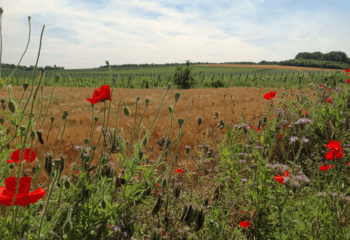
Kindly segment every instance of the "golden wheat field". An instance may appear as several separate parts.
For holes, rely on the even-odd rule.
[[[297,99],[291,94],[298,93],[299,89],[282,90],[284,89],[264,88],[230,87],[232,88],[178,90],[170,89],[164,100],[175,106],[174,93],[178,91],[181,95],[174,112],[174,117],[170,137],[171,141],[177,136],[179,127],[177,121],[178,117],[185,119],[193,101],[193,105],[188,119],[183,130],[183,136],[180,141],[177,161],[175,167],[181,167],[187,171],[196,171],[194,157],[185,161],[185,145],[191,146],[191,153],[196,148],[198,135],[198,145],[203,143],[208,135],[209,144],[216,153],[217,147],[208,134],[208,128],[213,130],[218,124],[220,119],[225,118],[225,124],[232,126],[242,119],[241,114],[246,116],[246,122],[256,127],[259,116],[263,113],[268,101],[262,98],[264,94],[273,91],[278,91],[274,100],[275,107],[282,100],[283,92],[288,93],[288,99]],[[54,156],[57,154],[61,137],[61,132],[54,143],[59,127],[62,122],[62,115],[65,110],[69,111],[60,153],[67,156],[63,174],[67,175],[71,168],[71,163],[78,159],[78,152],[74,145],[83,145],[83,139],[89,138],[92,118],[91,105],[85,98],[91,98],[95,88],[75,88],[57,87],[54,91],[51,104],[41,130],[43,134],[44,145],[37,143],[33,148],[39,160],[42,160],[44,148],[51,122],[50,117],[54,116],[56,118],[49,134],[47,152],[51,145]],[[140,97],[137,107],[136,127],[145,108],[145,98],[150,99],[149,105],[143,118],[138,132],[134,139],[134,144],[138,139],[138,135],[143,127],[150,128],[160,104],[162,98],[166,91],[165,89],[127,89],[115,88],[109,119],[108,128],[115,128],[115,117],[114,96],[118,107],[119,100],[125,101],[131,112],[130,116],[124,116],[122,103],[120,107],[118,121],[118,129],[123,128],[125,141],[130,141],[134,126],[136,97]],[[145,150],[153,146],[153,151],[144,153],[149,155],[148,160],[155,161],[161,153],[156,141],[168,135],[171,122],[167,104],[165,104],[162,113],[161,118],[152,133]],[[93,115],[99,117],[93,134],[93,145],[97,144],[101,131],[97,126],[103,124],[105,103],[96,103]],[[40,126],[48,105],[51,92],[54,87],[44,87],[44,101],[41,117],[36,126],[35,131]],[[41,94],[39,90],[34,107],[34,117],[36,122],[40,110]],[[14,97],[18,103],[23,92],[23,87],[13,87]],[[225,127],[221,130],[215,131],[213,135],[219,143],[225,132]],[[312,99],[316,99],[313,89],[305,89],[304,93]],[[46,172],[42,170],[39,183],[43,183],[48,177]],[[198,134],[197,115],[204,118]],[[7,89],[0,89],[0,96],[7,99]],[[118,154],[112,154],[109,159],[117,163],[119,158]],[[26,92],[20,106],[22,108],[26,99],[30,92],[30,87]],[[28,171],[36,165],[35,161],[24,166]],[[214,121],[214,110],[220,114]],[[225,110],[224,95],[226,95],[226,117],[224,116]],[[30,103],[25,112],[27,117],[30,107]],[[172,147],[171,154],[175,153],[176,147]],[[15,149],[14,140],[11,144],[11,148]],[[167,161],[171,162],[173,158],[168,157]],[[110,101],[106,101],[107,110]],[[103,137],[98,146],[102,146]],[[20,142],[20,137],[16,137],[17,142]],[[236,116],[231,113],[236,110]],[[255,115],[255,122],[251,121]],[[95,153],[94,162],[97,158]],[[145,132],[143,131],[141,139]],[[9,113],[8,109],[4,110]]]

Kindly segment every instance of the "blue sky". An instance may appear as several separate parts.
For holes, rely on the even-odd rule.
[[[31,16],[31,41],[28,50],[20,65],[35,65],[38,50],[41,30],[45,26],[42,49],[38,66],[62,66],[67,69],[76,68],[92,68],[104,65],[107,59],[111,64],[144,63],[183,63],[187,60],[194,62],[226,62],[251,61],[258,62],[262,60],[277,61],[293,59],[298,52],[313,52],[318,51],[325,53],[332,51],[344,51],[350,58],[350,19],[346,1],[304,0],[204,0],[196,1],[133,0],[123,1],[100,0],[5,0],[0,5],[4,10],[2,18],[3,51],[2,63],[17,64],[25,48],[28,37],[28,16]]]

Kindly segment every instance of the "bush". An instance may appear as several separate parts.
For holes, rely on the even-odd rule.
[[[188,59],[186,62],[186,66],[187,66],[184,70],[182,66],[175,66],[177,67],[174,75],[172,78],[173,79],[173,83],[178,86],[178,89],[189,89],[194,87],[196,83],[194,78],[192,74],[191,76],[191,70],[194,69],[190,67],[190,62]]]

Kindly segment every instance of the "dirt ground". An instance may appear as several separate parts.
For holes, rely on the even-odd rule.
[[[195,164],[193,160],[185,161],[185,145],[191,146],[191,153],[196,148],[198,136],[198,144],[203,144],[209,128],[214,129],[218,124],[219,120],[224,118],[224,95],[226,95],[226,112],[225,123],[231,125],[238,123],[244,111],[248,122],[256,127],[258,122],[257,118],[264,110],[268,101],[262,98],[264,94],[273,91],[278,91],[274,100],[275,107],[282,100],[283,92],[287,92],[290,100],[292,94],[300,92],[296,89],[288,90],[269,88],[264,89],[240,87],[230,87],[232,88],[204,89],[194,89],[182,90],[170,89],[164,100],[174,106],[174,93],[178,91],[181,95],[175,109],[170,137],[172,141],[177,135],[179,127],[177,122],[178,118],[185,118],[193,101],[193,105],[188,119],[183,130],[183,136],[179,144],[179,160],[176,166],[189,170],[195,170]],[[91,98],[95,88],[76,88],[56,87],[51,104],[41,130],[43,134],[44,145],[36,144],[34,150],[41,162],[51,121],[49,117],[54,116],[56,119],[49,134],[47,151],[52,146],[54,158],[58,151],[62,130],[55,141],[59,126],[62,122],[62,115],[65,110],[69,111],[60,153],[67,156],[63,174],[67,175],[71,167],[71,163],[77,160],[78,152],[74,145],[83,145],[83,139],[89,138],[92,118],[91,105],[85,98]],[[149,129],[154,119],[162,98],[166,91],[162,89],[128,89],[114,88],[114,95],[117,107],[120,100],[124,100],[132,113],[126,117],[123,112],[123,103],[120,107],[118,121],[118,129],[124,128],[124,140],[130,141],[134,123],[136,98],[140,97],[137,107],[137,125],[145,108],[145,98],[150,99],[149,105],[143,118],[138,132],[133,141],[137,141],[142,126]],[[161,153],[156,141],[167,136],[171,123],[169,110],[166,102],[159,122],[152,133],[145,150],[153,146],[154,152],[147,159],[155,161]],[[98,115],[99,119],[94,130],[93,144],[96,145],[101,132],[97,126],[103,124],[105,103],[96,103],[94,109],[93,117]],[[44,87],[44,102],[41,116],[45,114],[53,87]],[[115,128],[115,108],[113,99],[109,119],[108,127]],[[40,110],[40,102],[41,94],[39,90],[36,102],[34,106],[34,116],[36,121]],[[23,87],[13,87],[14,95],[18,103],[23,91]],[[0,98],[8,99],[8,89],[0,89]],[[314,90],[309,88],[304,90],[311,99],[315,99]],[[38,182],[43,183],[48,176],[43,170]],[[197,115],[204,118],[202,125],[198,129],[197,120]],[[214,135],[219,141],[224,134],[219,131],[215,131]],[[117,163],[119,158],[116,153],[109,158]],[[25,167],[29,170],[35,166],[35,161]],[[41,117],[36,126],[36,132],[41,124],[43,118]],[[219,113],[218,119],[213,120],[215,110]],[[31,88],[27,88],[24,99],[29,95]],[[31,104],[29,104],[25,112],[27,117]],[[215,145],[210,141],[211,146],[216,151]],[[10,148],[15,149],[14,140]],[[22,99],[21,110],[25,104]],[[231,113],[235,110],[237,118]],[[20,137],[16,137],[17,142],[21,141]],[[251,120],[255,116],[255,123]],[[145,131],[143,131],[141,138],[143,138]],[[175,146],[171,152],[175,153]],[[103,145],[101,139],[99,146]],[[8,108],[5,113],[9,113]],[[38,141],[37,137],[34,143]]]
[[[226,67],[246,68],[255,68],[270,69],[289,70],[309,71],[341,71],[343,70],[337,69],[329,69],[315,68],[304,67],[292,66],[271,65],[251,65],[233,64],[195,64],[195,66],[207,66]]]

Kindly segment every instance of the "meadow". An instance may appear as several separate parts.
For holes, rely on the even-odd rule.
[[[18,77],[19,86],[11,86],[11,74],[2,80],[0,127],[0,239],[199,239],[350,239],[349,192],[350,180],[349,145],[350,114],[349,79],[350,70],[318,76],[316,72],[279,79],[277,70],[272,70],[277,76],[267,73],[264,78],[250,72],[263,70],[247,68],[248,77],[230,81],[228,72],[238,69],[214,68],[224,76],[221,81],[235,85],[213,88],[209,85],[190,89],[176,89],[168,82],[139,89],[121,88],[112,68],[108,67],[107,78],[90,77],[77,83],[75,76],[65,82],[60,74],[46,76],[46,72],[33,73],[31,77]]]

